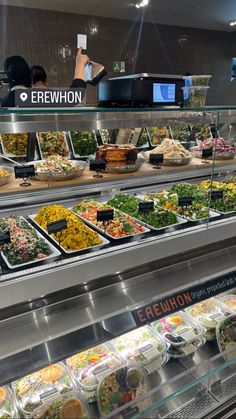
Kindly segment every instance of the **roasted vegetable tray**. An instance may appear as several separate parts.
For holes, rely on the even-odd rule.
[[[36,233],[38,239],[39,239],[43,240],[46,245],[47,245],[51,252],[50,254],[42,258],[36,258],[26,262],[22,263],[14,264],[10,263],[9,259],[5,253],[4,255],[4,249],[2,249],[1,254],[1,256],[4,261],[9,269],[15,269],[20,267],[24,267],[35,263],[47,261],[47,260],[55,258],[61,255],[61,252],[57,249],[39,232],[23,217],[21,216],[16,218],[20,219],[23,222],[32,230],[34,234]]]
[[[117,236],[113,235],[108,232],[109,228],[109,224],[107,225],[104,224],[104,228],[100,227],[101,223],[97,224],[89,220],[84,216],[83,216],[82,212],[76,212],[76,208],[82,203],[79,203],[70,210],[86,223],[109,238],[115,240],[119,240],[123,239],[136,237],[144,234],[150,232],[150,229],[146,227],[142,224],[136,219],[124,213],[113,208],[114,212],[114,220],[109,223],[113,225],[113,230],[114,232],[116,222],[118,225],[119,223],[123,225],[127,222],[127,228],[133,227],[137,232],[124,235],[125,234]],[[94,211],[98,210],[109,209],[113,209],[109,206],[107,206],[101,202],[92,201],[92,204],[98,205],[97,208],[93,208]],[[123,233],[125,228],[122,228]],[[117,230],[119,227],[117,224]],[[83,200],[82,202],[83,205]],[[89,205],[89,201],[88,202]]]
[[[110,243],[109,240],[108,240],[99,234],[98,233],[98,237],[101,243],[97,245],[92,246],[83,248],[78,250],[70,250],[66,249],[62,246],[61,246],[59,242],[50,235],[48,234],[47,230],[46,230],[39,225],[35,220],[35,218],[37,214],[33,214],[29,216],[29,217],[37,227],[46,233],[54,243],[58,245],[62,251],[69,255],[72,254],[85,251],[88,251],[92,249],[95,250]],[[89,229],[92,231],[94,230]]]

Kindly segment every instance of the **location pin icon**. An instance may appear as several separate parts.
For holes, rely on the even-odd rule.
[[[25,92],[22,92],[20,95],[20,99],[24,102],[27,100],[28,96],[29,95]]]

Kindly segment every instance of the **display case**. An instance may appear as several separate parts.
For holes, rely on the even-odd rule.
[[[236,287],[236,201],[235,150],[232,128],[236,122],[236,108],[175,109],[125,109],[77,108],[56,110],[38,109],[0,110],[0,133],[5,139],[10,135],[28,134],[27,156],[10,157],[2,150],[1,169],[5,184],[0,185],[0,218],[1,268],[0,329],[2,338],[0,348],[0,384],[11,390],[11,384],[34,372],[42,379],[41,370],[51,365],[53,369],[43,378],[47,383],[45,409],[55,405],[58,392],[49,386],[49,381],[57,382],[60,368],[66,368],[66,359],[78,353],[78,367],[84,363],[89,368],[76,381],[70,371],[72,397],[78,416],[82,408],[88,417],[133,417],[186,418],[191,411],[198,418],[217,414],[233,407],[235,394],[234,347],[229,347],[221,354],[215,339],[215,333],[211,333],[212,340],[206,341],[207,327],[193,318],[183,325],[178,323],[182,312],[193,305],[226,292],[233,295]],[[98,131],[126,130],[145,135],[145,145],[136,134],[134,143],[129,133],[129,145],[113,144],[110,155],[103,143],[97,151],[74,153],[70,132],[93,132],[83,138],[84,144],[94,138]],[[50,177],[38,180],[34,175],[42,163],[37,133],[50,132],[45,148],[53,143],[54,151],[51,156],[47,148]],[[161,149],[150,141],[148,127],[168,127],[171,139],[160,141]],[[159,334],[155,327],[148,328],[163,318],[171,318],[167,332],[176,338],[175,344]],[[119,337],[132,331],[131,352],[114,344]],[[109,165],[120,152],[122,160],[128,150],[132,152],[124,162],[116,158],[112,168],[120,166],[123,170],[108,170]],[[135,330],[143,326],[150,330],[141,338],[135,337]],[[59,141],[68,155],[58,157],[55,151]],[[204,146],[203,132],[211,133],[211,145]],[[173,160],[180,160],[180,156],[189,156],[188,164],[174,164]],[[228,160],[220,158],[228,146],[232,155]],[[92,350],[104,342],[110,349]],[[107,170],[96,165],[101,156]],[[194,155],[193,147],[200,147],[200,156]],[[60,405],[66,410],[71,402],[67,400]],[[224,317],[233,312],[224,306]],[[187,319],[192,310],[186,310],[182,316]],[[93,401],[87,396],[93,386]],[[85,381],[88,391],[77,383]],[[44,406],[44,396],[39,396],[40,403]],[[210,131],[200,130],[195,127],[207,127]],[[177,324],[176,328],[170,327],[172,320]],[[175,142],[176,131],[179,135],[179,141]],[[208,321],[214,321],[214,312]]]

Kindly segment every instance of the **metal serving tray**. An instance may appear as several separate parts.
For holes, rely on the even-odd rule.
[[[2,259],[3,259],[9,269],[15,269],[21,267],[23,267],[36,263],[47,261],[48,259],[52,259],[61,255],[61,252],[57,249],[36,229],[22,216],[19,217],[23,220],[37,233],[38,237],[44,239],[44,240],[49,246],[52,251],[52,254],[42,259],[36,259],[32,261],[28,261],[28,262],[16,265],[12,265],[2,251],[1,252]]]
[[[95,156],[95,153],[94,153],[90,155],[86,155],[84,156],[79,154],[75,152],[73,141],[71,135],[71,131],[68,131],[68,135],[70,142],[72,151],[75,158],[81,158],[86,159],[91,158]],[[97,142],[96,132],[93,130],[92,130],[94,137],[94,138]],[[88,131],[90,131],[89,129]]]
[[[37,132],[36,135],[38,146],[40,154],[41,160],[45,160],[48,156],[45,156],[41,148],[39,136],[39,132]],[[59,131],[58,129],[58,132],[62,132],[64,137],[64,142],[66,146],[66,150],[67,152],[66,156],[63,157],[67,158],[70,158],[70,151],[68,145],[67,139],[66,137],[66,133],[63,131]],[[44,131],[47,132],[51,132],[49,131]],[[42,132],[44,132],[43,130]]]
[[[98,236],[101,241],[102,242],[98,245],[92,246],[85,248],[71,251],[66,249],[60,245],[58,241],[54,239],[51,235],[48,234],[47,230],[46,230],[39,225],[35,220],[35,218],[37,214],[31,214],[33,215],[29,215],[29,217],[37,227],[46,233],[50,238],[53,242],[59,246],[61,250],[67,254],[72,254],[81,252],[86,251],[88,251],[92,249],[97,249],[110,243],[109,240],[108,240],[99,234]],[[77,214],[73,213],[74,214],[79,218]],[[89,228],[90,227],[86,226],[87,227]],[[94,230],[90,229],[91,230],[93,231]]]
[[[142,235],[146,233],[150,232],[150,229],[148,228],[142,223],[138,220],[136,218],[132,217],[136,222],[144,227],[144,231],[142,232],[138,232],[138,233],[122,237],[117,238],[111,235],[93,223],[89,221],[82,216],[74,212],[73,212],[71,208],[69,208],[70,211],[82,220],[82,221],[86,223],[94,229],[95,229],[105,235],[111,239],[116,240],[120,240],[124,239],[131,238]],[[125,216],[127,216],[128,215],[114,208],[114,210],[124,215]]]

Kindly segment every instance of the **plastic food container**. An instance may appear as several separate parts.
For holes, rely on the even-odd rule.
[[[97,140],[96,136],[95,131],[88,131],[82,130],[80,131],[69,131],[69,136],[71,144],[71,147],[75,158],[81,158],[79,157],[87,158],[95,154],[97,149]]]
[[[39,147],[41,158],[44,159],[52,155],[59,155],[63,157],[67,157],[68,158],[70,153],[69,150],[65,133],[61,131],[49,131],[45,132],[40,132],[36,133],[36,135]]]
[[[80,386],[84,392],[89,402],[94,401],[96,397],[96,392],[99,381],[110,372],[115,370],[120,367],[123,366],[124,362],[113,346],[108,343],[106,343],[77,354],[67,359],[66,358],[66,363],[73,376],[76,381]]]
[[[194,107],[200,108],[205,106],[206,102],[207,95],[209,87],[194,86],[191,87],[184,87],[182,88],[184,93],[184,103],[185,107],[196,108]]]
[[[11,391],[8,386],[2,386],[4,387],[0,387],[0,419],[10,419],[16,417],[16,410],[13,398]]]
[[[120,418],[130,418],[141,412],[151,406],[151,399],[147,394],[149,389],[148,383],[145,375],[142,369],[136,364],[129,364],[114,371],[102,379],[101,380],[98,387],[98,401],[100,416],[103,417],[109,414],[109,417]],[[137,400],[146,394],[147,397],[140,401]]]
[[[200,302],[185,309],[185,310],[190,316],[198,321],[202,326],[206,328],[206,332],[204,335],[205,339],[209,341],[216,338],[215,330],[216,332],[216,326],[230,314],[230,310],[225,309],[220,306],[216,299],[212,298],[207,300]]]
[[[188,356],[193,354],[195,352],[206,343],[206,339],[205,338],[201,338],[199,339],[198,339],[194,342],[188,345],[180,347],[178,347],[171,345],[167,353],[169,357],[173,358],[174,359],[179,359],[184,358]]]
[[[163,318],[151,324],[154,330],[161,334],[168,344],[177,347],[182,347],[190,344],[194,342],[203,336],[206,330],[201,324],[194,320],[183,311],[179,311],[179,312],[170,316]]]
[[[209,82],[212,77],[212,75],[194,75],[190,76],[186,76],[184,77],[185,81],[185,85],[188,87],[189,86],[208,86],[209,84]]]
[[[162,336],[155,332],[149,326],[145,326],[133,331],[132,331],[112,340],[111,342],[123,357],[129,362],[136,362],[142,366],[144,366],[147,372],[150,373],[156,370],[163,364],[168,361],[168,356],[166,356],[166,352],[168,348],[168,345],[162,337]]]
[[[89,413],[89,409],[82,393],[77,390],[59,396],[53,397],[50,401],[46,401],[42,406],[36,409],[30,417],[30,418],[41,419],[39,418],[65,419],[77,418],[80,419],[88,419],[91,417]]]
[[[36,408],[44,405],[45,401],[47,402],[51,399],[74,389],[74,384],[67,368],[63,363],[58,363],[26,376],[12,383],[12,387],[15,395],[19,410],[26,416],[31,415]]]
[[[217,296],[216,299],[222,304],[229,309],[230,309],[231,313],[235,313],[236,311],[236,295],[230,294],[229,295]]]
[[[217,342],[220,350],[222,352],[226,351],[228,352],[223,355],[226,361],[230,361],[235,358],[235,362],[233,366],[234,370],[236,366],[236,316],[235,314],[231,314],[219,324],[218,325],[216,331]]]

